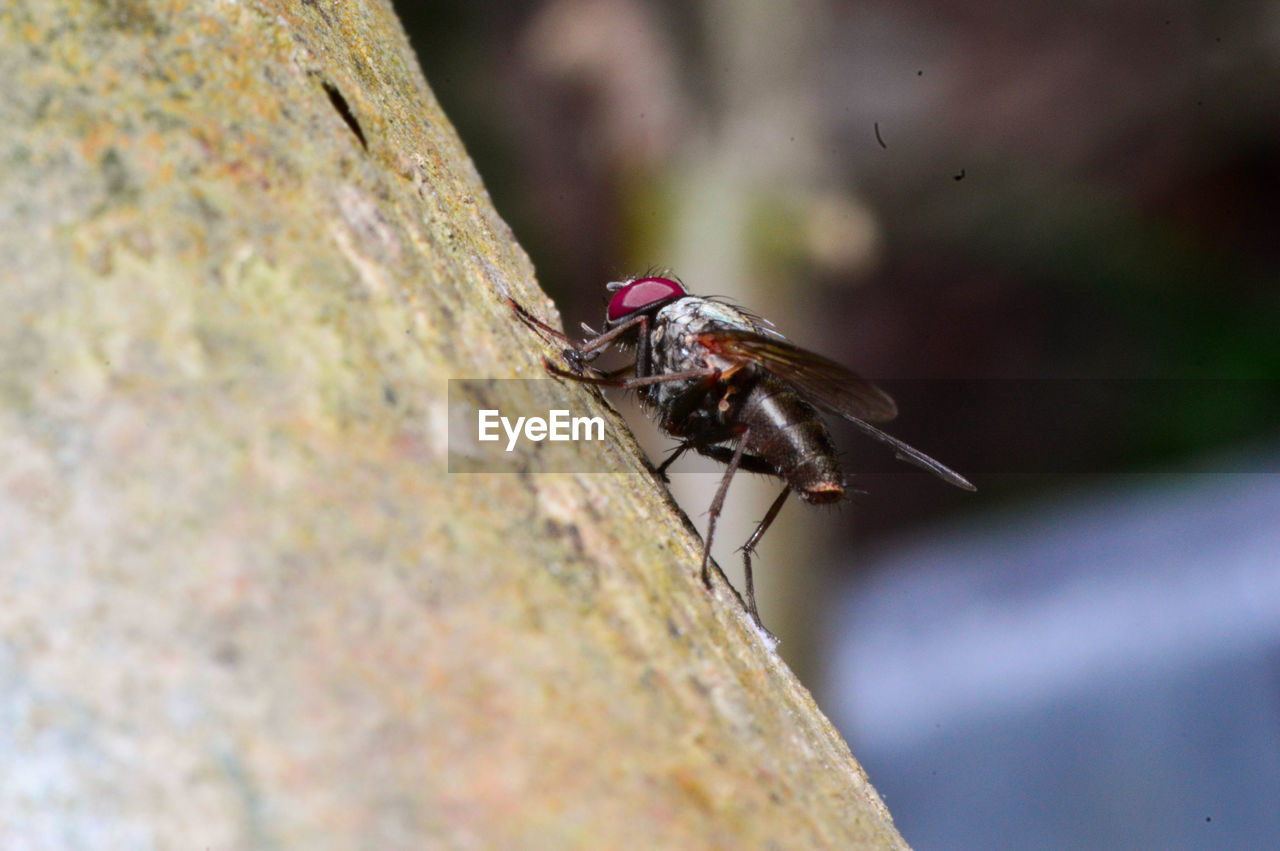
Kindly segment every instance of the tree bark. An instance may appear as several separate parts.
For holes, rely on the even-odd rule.
[[[585,387],[566,390],[619,428],[598,463],[627,475],[452,475],[447,472],[447,378],[540,376],[548,345],[513,318],[503,298],[555,315],[423,78],[389,3],[10,0],[0,18],[0,223],[0,633],[0,845],[7,848],[906,847],[848,748],[782,662],[755,634],[734,593],[718,578],[708,594],[697,577],[700,543],[609,408]]]

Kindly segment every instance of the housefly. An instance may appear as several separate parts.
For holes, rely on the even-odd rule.
[[[933,473],[950,484],[971,491],[976,489],[967,479],[936,460],[870,424],[894,419],[897,405],[884,391],[833,361],[790,344],[759,317],[718,300],[693,295],[674,277],[650,276],[607,284],[610,297],[601,334],[584,325],[590,337],[577,343],[511,303],[524,322],[566,344],[563,353],[568,369],[546,360],[546,369],[553,375],[590,384],[633,389],[664,432],[681,442],[656,471],[662,478],[671,463],[689,449],[727,465],[711,505],[701,564],[701,581],[709,588],[710,547],[730,482],[738,469],[771,475],[785,482],[782,490],[743,547],[747,607],[757,626],[763,629],[755,602],[751,556],[792,491],[811,504],[835,503],[846,496],[846,486],[833,442],[819,411],[840,415],[868,436],[891,446],[898,458]],[[612,373],[596,369],[591,362],[614,346],[634,351],[634,363]]]

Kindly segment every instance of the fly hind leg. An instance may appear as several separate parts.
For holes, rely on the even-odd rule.
[[[716,518],[722,507],[729,480],[737,469],[777,476],[777,470],[761,457],[741,453],[746,440],[744,439],[733,452],[722,446],[694,447],[699,453],[729,465],[712,507],[703,561],[703,581],[710,588],[707,570],[710,547]],[[755,597],[751,557],[757,544],[776,518],[792,489],[787,485],[771,506],[763,519],[743,547],[746,606],[756,625],[768,634],[760,618]]]
[[[756,604],[753,585],[751,557],[757,544],[776,518],[791,491],[791,486],[787,485],[775,500],[742,549],[744,561],[744,573],[748,608],[758,626],[764,628],[759,616]]]

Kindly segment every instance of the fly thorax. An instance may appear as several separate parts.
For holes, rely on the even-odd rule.
[[[650,331],[650,361],[652,373],[668,375],[711,368],[727,372],[742,365],[719,355],[701,340],[704,334],[727,329],[753,331],[758,330],[750,317],[727,305],[692,296],[679,300],[661,309],[656,315]],[[699,387],[701,377],[655,384],[646,396],[649,402],[661,409],[670,409],[680,399]],[[727,411],[694,411],[691,416],[723,420]]]
[[[699,341],[700,336],[713,331],[727,329],[749,331],[758,330],[751,318],[731,306],[691,296],[679,300],[661,309],[656,316],[651,333],[651,347],[653,360],[657,371],[667,373],[688,371],[710,367],[724,370],[732,366],[732,362],[718,356]]]

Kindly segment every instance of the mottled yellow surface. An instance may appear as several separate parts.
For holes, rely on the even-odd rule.
[[[722,581],[709,596],[697,580],[699,546],[619,425],[600,462],[638,475],[449,475],[446,471],[447,378],[541,376],[539,341],[507,313],[503,293],[542,313],[552,310],[423,79],[388,3],[153,1],[10,2],[0,15],[0,552],[0,848],[901,848],[902,842],[847,748],[783,664],[761,642]],[[364,141],[337,110],[331,91],[345,101]]]

